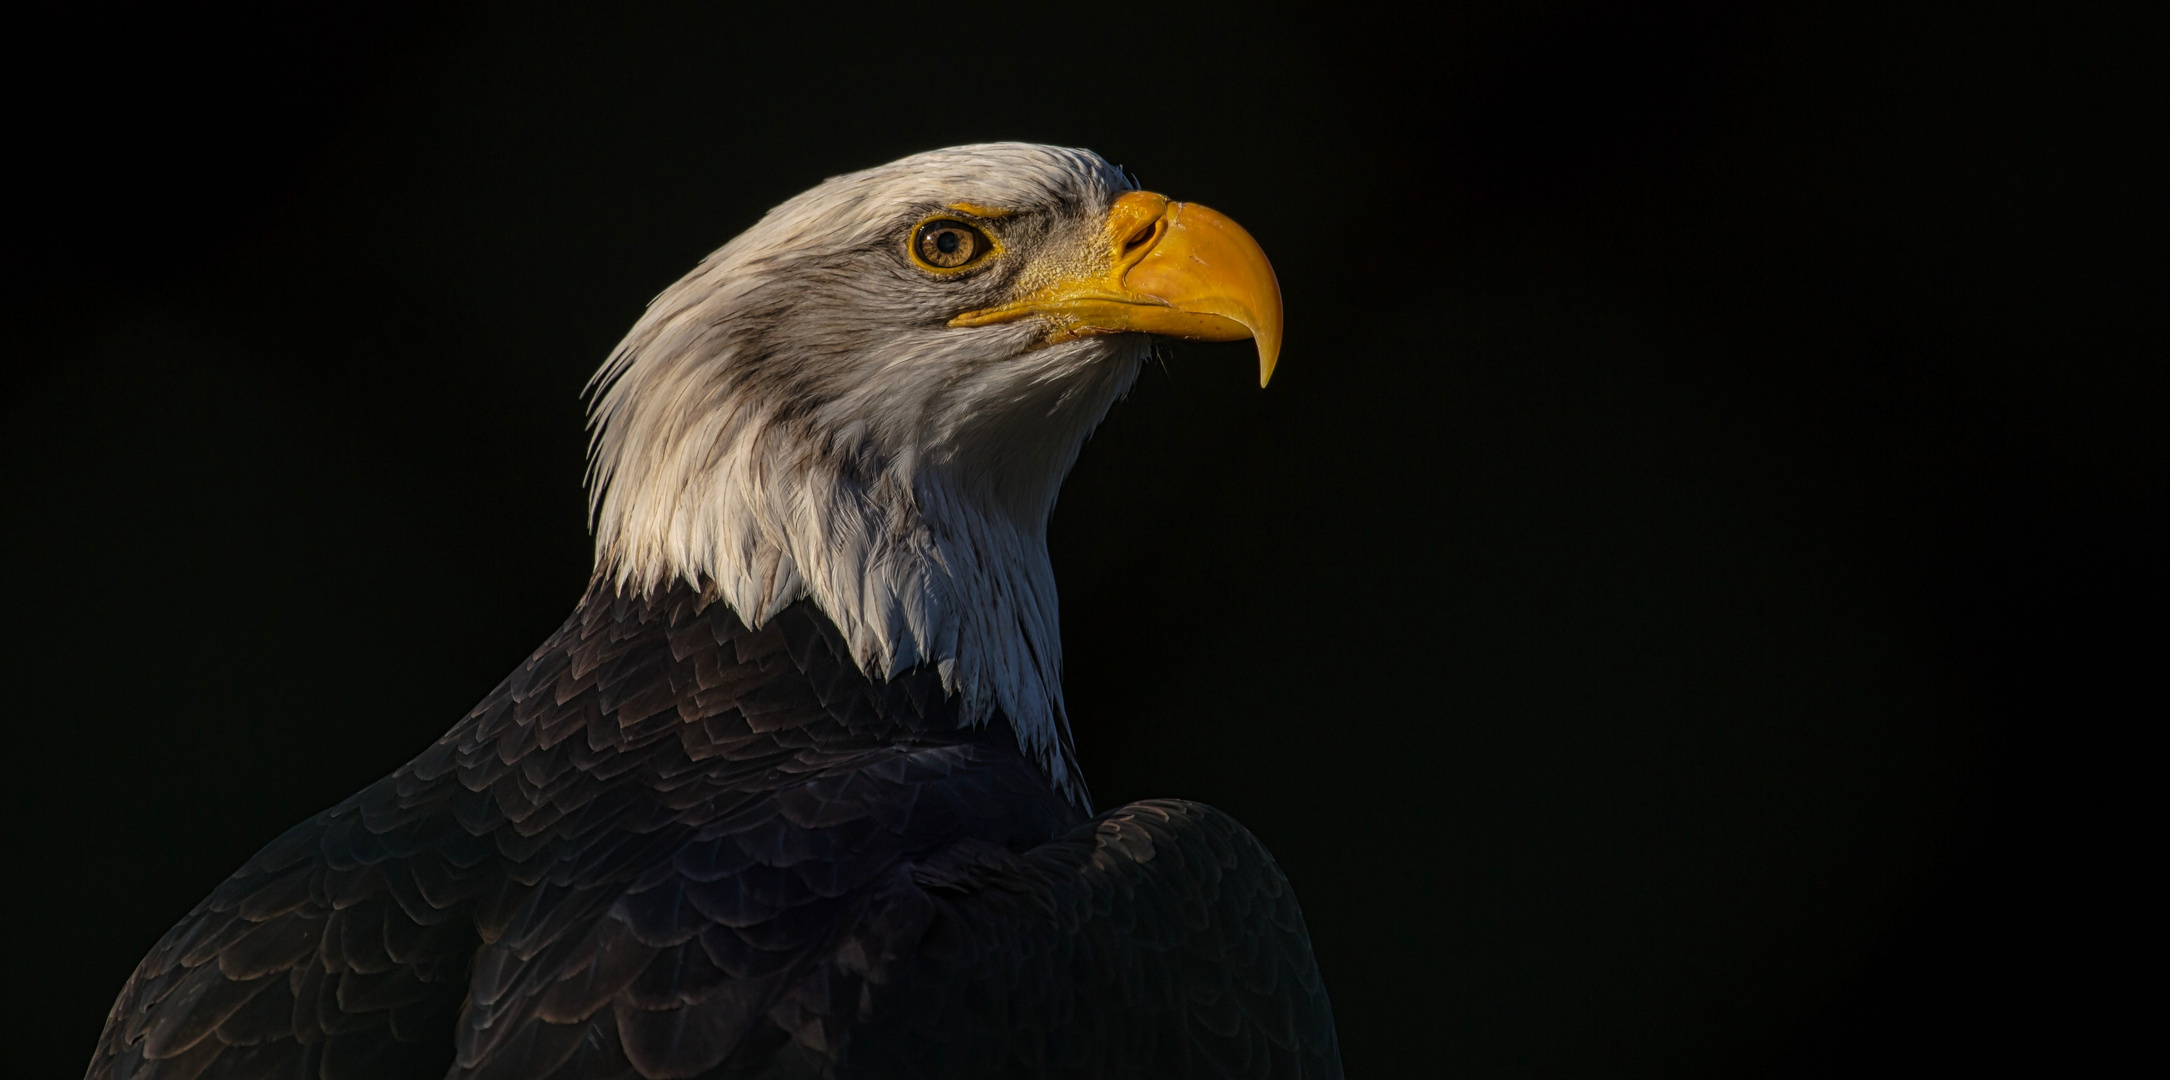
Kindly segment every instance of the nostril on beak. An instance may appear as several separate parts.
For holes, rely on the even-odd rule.
[[[1157,236],[1162,224],[1162,219],[1157,218],[1140,224],[1140,226],[1121,244],[1121,255],[1128,256],[1135,253]]]

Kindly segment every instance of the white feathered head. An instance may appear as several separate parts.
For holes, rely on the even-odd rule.
[[[657,297],[595,377],[591,476],[598,573],[624,589],[649,590],[679,578],[725,602],[753,626],[808,596],[844,633],[862,669],[880,679],[919,663],[937,664],[969,723],[1001,710],[1062,791],[1082,798],[1061,701],[1058,608],[1044,535],[1059,486],[1089,432],[1133,382],[1155,336],[1258,341],[1263,385],[1279,350],[1280,292],[1262,251],[1236,223],[1208,209],[1137,190],[1124,173],[1089,151],[1014,143],[942,149],[830,180],[776,208]]]

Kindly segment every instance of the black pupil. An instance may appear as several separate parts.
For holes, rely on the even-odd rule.
[[[938,250],[945,254],[953,254],[960,248],[962,241],[960,234],[954,230],[945,230],[938,234],[935,244]]]

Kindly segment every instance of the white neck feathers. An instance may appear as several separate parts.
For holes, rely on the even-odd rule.
[[[1087,435],[1134,380],[1149,346],[1136,337],[1087,339],[1028,351],[1029,326],[864,335],[814,317],[803,289],[777,296],[757,283],[716,287],[746,255],[743,236],[657,298],[600,373],[590,478],[599,572],[626,589],[650,590],[677,579],[706,590],[756,627],[799,598],[808,596],[840,628],[863,672],[882,680],[916,664],[933,664],[973,725],[1001,710],[1060,792],[1084,804],[1062,697],[1059,610],[1045,535],[1057,491]]]

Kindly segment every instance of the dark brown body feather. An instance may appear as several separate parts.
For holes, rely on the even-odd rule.
[[[1060,798],[1002,721],[962,730],[934,672],[920,668],[879,684],[858,673],[831,624],[803,601],[757,632],[683,587],[646,599],[594,590],[568,622],[474,711],[411,764],[271,843],[160,940],[120,993],[88,1073],[92,1078],[421,1077],[587,1080],[622,1077],[1339,1076],[1333,1023],[1294,896],[1264,848],[1226,815],[1192,802],[1138,802],[1091,820]]]

